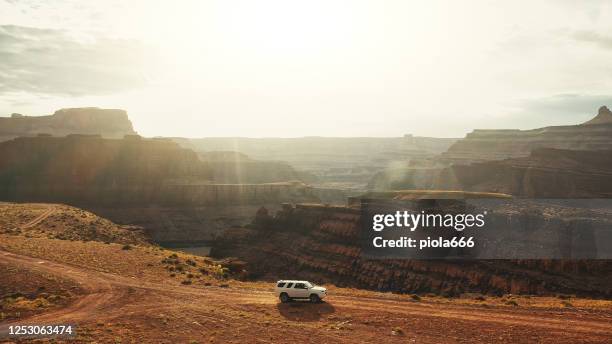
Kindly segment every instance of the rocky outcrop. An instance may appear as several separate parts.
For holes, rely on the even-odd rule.
[[[612,124],[610,110],[605,106],[600,108],[597,116],[591,120],[581,125],[554,126],[530,130],[475,130],[467,135],[464,139],[459,140],[440,156],[440,161],[455,164],[463,164],[528,156],[532,150],[540,148],[550,148],[580,150],[612,150]]]
[[[457,165],[444,169],[437,173],[432,185],[437,189],[491,192],[500,192],[522,197],[541,198],[612,198],[612,150],[588,151],[552,149],[536,149],[527,157],[477,163],[469,165]]]
[[[0,194],[4,199],[77,203],[84,202],[108,202],[113,201],[134,202],[152,197],[170,180],[209,180],[209,171],[193,151],[183,149],[171,141],[158,139],[148,140],[133,135],[124,139],[106,139],[96,135],[70,135],[62,138],[46,136],[17,138],[11,141],[0,143]]]
[[[476,130],[454,144],[444,153],[420,167],[414,164],[403,167],[389,168],[374,175],[368,184],[368,190],[439,189],[503,192],[518,196],[537,197],[609,197],[612,185],[607,180],[612,172],[612,165],[607,157],[612,151],[612,113],[607,107],[602,106],[596,117],[582,125],[548,127],[531,130]]]
[[[119,206],[124,205],[162,204],[169,205],[216,205],[277,203],[290,200],[317,201],[310,188],[302,183],[225,184],[216,182],[212,173],[211,162],[202,162],[194,151],[182,148],[174,142],[164,139],[143,139],[138,136],[129,136],[123,139],[105,139],[98,136],[71,135],[63,138],[45,136],[15,139],[0,144],[0,200],[60,202],[81,205],[86,204]]]
[[[92,108],[71,108],[58,110],[53,115],[45,116],[26,116],[14,113],[8,118],[0,117],[0,141],[8,140],[16,137],[27,136],[35,136],[39,134],[43,134],[55,136],[65,136],[71,134],[78,134],[99,135],[110,138],[121,138],[125,135],[131,135],[136,134],[128,117],[126,111],[117,109],[103,109],[91,107]]]
[[[554,260],[407,260],[380,259],[370,260],[363,258],[358,242],[361,219],[359,209],[351,207],[334,207],[319,205],[285,205],[273,218],[265,211],[258,212],[258,218],[251,228],[236,228],[228,230],[215,243],[212,253],[217,256],[236,256],[247,262],[252,277],[274,280],[291,276],[338,285],[386,291],[418,293],[437,293],[450,296],[468,292],[499,294],[506,293],[552,295],[559,293],[577,294],[592,297],[612,297],[612,286],[608,277],[612,268],[610,261],[576,260],[572,261]]]
[[[612,111],[611,111],[605,106],[603,106],[599,108],[598,113],[596,117],[582,124],[585,125],[591,125],[608,124],[612,124]]]
[[[533,150],[529,156],[525,157],[474,163],[467,165],[458,164],[443,168],[420,168],[389,170],[374,176],[369,185],[372,190],[451,190],[485,192],[498,192],[520,197],[537,198],[612,198],[612,159],[612,150],[589,151],[542,148]]]

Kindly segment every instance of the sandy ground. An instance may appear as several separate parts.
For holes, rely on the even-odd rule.
[[[273,286],[262,283],[227,281],[204,283],[204,279],[192,285],[183,285],[159,265],[159,258],[167,255],[146,246],[123,252],[117,245],[98,243],[0,235],[0,264],[12,267],[23,273],[57,277],[71,282],[80,289],[69,302],[19,319],[9,319],[0,323],[0,331],[6,331],[7,326],[18,324],[77,324],[77,335],[69,339],[53,339],[57,341],[112,343],[322,343],[598,343],[612,343],[612,307],[603,300],[604,306],[588,307],[505,306],[489,303],[420,300],[377,293],[344,289],[332,289],[326,302],[315,304],[300,302],[280,304],[271,290]],[[44,211],[41,215],[27,221],[24,225],[35,226],[53,213]],[[14,338],[10,339],[6,342],[20,342]]]
[[[66,307],[17,321],[11,324],[78,324],[79,338],[86,341],[155,342],[282,342],[289,337],[295,342],[409,342],[432,343],[483,342],[603,343],[612,340],[612,314],[608,312],[568,311],[533,309],[495,309],[472,306],[391,300],[373,297],[330,296],[327,302],[319,304],[296,303],[280,305],[273,293],[255,289],[209,287],[205,288],[185,286],[174,288],[161,283],[153,283],[109,273],[100,273],[50,261],[1,251],[0,261],[19,267],[62,276],[78,283],[86,293]]]

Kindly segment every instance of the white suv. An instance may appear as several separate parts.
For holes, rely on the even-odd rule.
[[[313,303],[317,303],[327,296],[325,287],[315,286],[311,283],[307,281],[291,280],[279,280],[276,285],[275,291],[276,295],[280,298],[281,302],[285,303],[290,301],[293,299],[309,299]]]

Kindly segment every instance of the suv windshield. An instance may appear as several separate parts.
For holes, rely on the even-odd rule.
[[[307,282],[305,282],[304,285],[308,288],[312,288],[313,286],[311,283]]]

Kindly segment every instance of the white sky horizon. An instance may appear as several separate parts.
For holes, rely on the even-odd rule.
[[[579,124],[593,117],[600,106],[612,104],[612,2],[555,0],[524,2],[465,1],[344,1],[336,0],[303,2],[283,0],[150,2],[145,0],[94,2],[71,0],[0,0],[0,116],[15,112],[30,115],[48,115],[61,108],[80,107],[120,108],[126,110],[136,130],[144,136],[201,137],[392,137],[407,135],[435,137],[463,137],[474,129],[532,129],[546,126]]]

